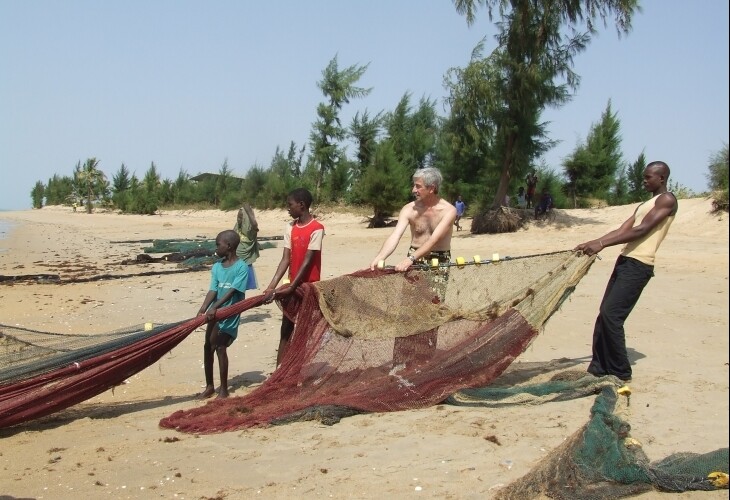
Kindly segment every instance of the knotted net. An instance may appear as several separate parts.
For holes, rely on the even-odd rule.
[[[440,402],[460,389],[485,386],[497,377],[525,350],[544,324],[588,270],[594,258],[570,252],[548,254],[421,269],[398,274],[392,270],[362,271],[318,283],[301,285],[296,296],[281,305],[284,313],[295,322],[292,343],[282,364],[261,386],[245,396],[213,401],[202,407],[175,413],[161,421],[161,426],[191,433],[212,433],[305,419],[317,419],[331,424],[345,415],[362,412],[383,412],[426,407]]]

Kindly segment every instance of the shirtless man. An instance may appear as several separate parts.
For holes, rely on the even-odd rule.
[[[384,260],[394,252],[406,228],[410,227],[411,233],[411,243],[407,257],[394,266],[397,271],[406,271],[416,261],[428,262],[435,257],[441,262],[450,262],[450,246],[453,229],[457,214],[456,208],[450,203],[442,199],[439,195],[439,189],[442,182],[442,176],[439,169],[428,167],[416,171],[413,175],[413,184],[412,193],[415,197],[415,201],[409,203],[400,210],[397,224],[393,232],[384,243],[379,252],[370,265],[370,269],[374,270],[380,260]]]

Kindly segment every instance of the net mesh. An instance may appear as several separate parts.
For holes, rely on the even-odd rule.
[[[8,427],[54,413],[97,395],[117,385],[158,360],[204,322],[204,316],[183,322],[164,325],[142,325],[101,335],[62,335],[0,325],[0,428]]]
[[[427,407],[442,401],[460,389],[485,386],[503,372],[528,346],[544,323],[573,289],[592,264],[593,259],[569,251],[521,258],[414,270],[402,274],[389,270],[365,271],[299,287],[296,296],[282,304],[283,313],[296,322],[291,345],[281,365],[262,386],[245,396],[213,401],[202,407],[176,413],[161,421],[161,426],[196,433],[221,432],[321,415],[330,423],[351,412],[392,411]]]
[[[160,422],[161,427],[203,434],[307,420],[331,424],[353,414],[421,408],[440,403],[467,406],[531,405],[597,394],[588,423],[552,452],[527,475],[497,492],[497,499],[553,498],[586,500],[620,498],[651,490],[680,491],[727,488],[728,448],[704,454],[677,453],[657,462],[649,462],[639,442],[629,436],[630,426],[621,416],[621,381],[613,377],[592,377],[574,369],[575,360],[559,360],[540,366],[514,362],[589,269],[594,259],[568,251],[527,257],[422,268],[399,274],[392,270],[364,271],[313,284],[304,284],[280,308],[295,324],[292,343],[280,367],[258,388],[245,396],[213,400],[204,406],[174,413]],[[145,324],[97,335],[62,335],[0,325],[0,429],[49,414],[104,392],[157,360],[205,322],[204,315],[178,323],[162,325]],[[217,320],[262,305],[259,295],[218,311]],[[498,386],[489,384],[504,373]]]
[[[615,387],[605,386],[594,401],[589,422],[557,448],[553,450],[525,476],[515,481],[497,492],[495,498],[499,500],[520,500],[536,498],[551,498],[565,500],[608,500],[635,495],[655,489],[660,491],[675,492],[702,490],[706,491],[727,488],[728,460],[728,448],[722,448],[705,454],[677,453],[657,462],[651,462],[642,449],[640,442],[630,436],[630,425],[621,416],[628,404],[628,398],[620,398]]]

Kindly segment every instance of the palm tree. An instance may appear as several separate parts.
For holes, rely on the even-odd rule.
[[[102,195],[106,185],[106,177],[104,173],[98,169],[99,160],[95,158],[88,158],[83,166],[77,165],[77,170],[75,173],[76,181],[80,188],[78,193],[83,193],[86,198],[86,213],[92,213],[92,201],[99,198]]]

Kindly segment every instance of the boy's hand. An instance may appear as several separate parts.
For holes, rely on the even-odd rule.
[[[215,314],[218,308],[212,307],[206,311],[206,319],[209,321],[211,321],[215,319]]]
[[[264,299],[264,303],[269,304],[267,303],[271,303],[274,299],[276,294],[275,290],[271,288],[268,288],[263,291]]]
[[[293,286],[289,285],[284,287],[283,287],[276,291],[275,293],[276,297],[281,298],[285,297],[291,294],[295,289]]]

